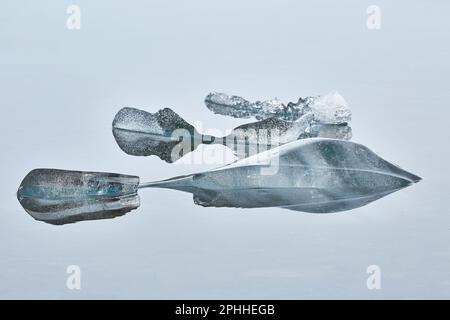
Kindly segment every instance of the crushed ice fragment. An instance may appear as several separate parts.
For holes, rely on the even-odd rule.
[[[349,123],[351,119],[351,111],[344,99],[337,91],[333,91],[328,94],[312,97],[300,98],[296,103],[292,102],[285,104],[281,102],[277,99],[262,101],[251,102],[241,97],[214,92],[207,95],[205,101],[207,108],[217,114],[229,116],[237,118],[247,118],[254,117],[259,120],[275,117],[284,120],[295,121],[307,113],[312,113],[316,122],[327,124],[342,124]]]

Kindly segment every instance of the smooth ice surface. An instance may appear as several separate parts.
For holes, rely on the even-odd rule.
[[[225,115],[237,118],[247,118],[254,117],[259,120],[275,117],[280,119],[293,121],[297,120],[307,113],[313,113],[315,121],[326,124],[344,124],[350,122],[351,118],[351,111],[343,97],[337,91],[333,91],[327,94],[313,97],[300,98],[296,103],[291,102],[284,104],[277,99],[262,101],[251,102],[241,97],[230,95],[224,93],[212,92],[206,96],[205,101],[207,108],[217,114]]]
[[[315,138],[295,141],[215,170],[175,178],[160,182],[146,184],[142,186],[171,188],[193,193],[195,203],[203,206],[252,208],[263,207],[280,207],[297,211],[317,213],[327,213],[343,211],[363,206],[388,194],[401,189],[421,180],[420,178],[384,160],[363,145],[347,141],[332,139]]]
[[[115,218],[139,207],[139,197],[137,193],[139,178],[135,176],[96,172],[87,172],[51,169],[34,169],[23,180],[17,192],[17,198],[25,210],[34,218],[52,224],[63,224],[86,220]]]
[[[114,138],[121,149],[127,154],[137,156],[144,156],[155,155],[166,162],[171,163],[190,152],[195,150],[200,144],[221,144],[230,148],[238,158],[244,158],[255,154],[261,150],[266,150],[299,139],[318,137],[331,138],[349,140],[352,135],[351,127],[345,123],[337,124],[329,124],[325,121],[317,121],[315,115],[311,112],[307,112],[295,121],[284,120],[277,117],[273,117],[235,127],[226,137],[204,136],[197,132],[194,127],[171,109],[165,108],[154,113],[150,113],[140,109],[125,107],[116,114],[112,124]],[[184,145],[180,153],[173,153],[174,147],[186,138],[190,143]]]

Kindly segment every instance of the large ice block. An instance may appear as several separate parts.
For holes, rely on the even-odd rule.
[[[144,187],[160,187],[180,190],[192,193],[196,204],[213,207],[238,207],[242,208],[279,207],[297,211],[316,213],[328,213],[348,210],[363,206],[382,197],[418,182],[421,178],[402,169],[381,158],[368,148],[360,144],[348,141],[322,138],[313,138],[294,141],[214,170],[141,185]]]

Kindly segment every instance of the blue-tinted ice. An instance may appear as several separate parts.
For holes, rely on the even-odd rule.
[[[193,193],[195,203],[203,206],[252,208],[263,207],[280,207],[292,210],[315,213],[329,213],[353,209],[364,205],[421,180],[421,178],[402,169],[386,161],[364,146],[353,142],[333,139],[313,138],[294,141],[276,148],[236,162],[215,170],[170,179],[165,181],[150,183],[146,186],[175,189]]]
[[[73,171],[52,169],[34,169],[23,180],[17,193],[18,200],[24,208],[33,218],[53,224],[62,224],[86,220],[111,218],[122,215],[138,207],[140,203],[137,193],[140,177],[111,173]]]
[[[316,213],[328,213],[348,210],[362,206],[419,181],[419,177],[404,170],[386,161],[363,145],[349,141],[321,138],[313,138],[294,141],[217,169],[139,185],[139,177],[107,173],[100,173],[43,169],[32,170],[23,181],[18,191],[18,198],[25,210],[38,220],[56,224],[61,224],[83,220],[111,218],[125,213],[139,206],[137,188],[156,187],[174,189],[192,193],[196,204],[211,207],[237,207],[244,208],[279,207],[297,211]]]

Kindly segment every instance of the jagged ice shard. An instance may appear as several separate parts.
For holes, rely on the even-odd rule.
[[[33,170],[23,180],[17,193],[18,200],[28,213],[38,220],[55,224],[61,224],[84,220],[111,218],[125,213],[139,206],[137,189],[154,187],[173,189],[192,193],[196,204],[211,207],[235,207],[244,208],[277,207],[298,211],[317,213],[328,213],[348,210],[362,206],[421,180],[421,178],[398,167],[383,159],[361,144],[342,140],[319,138],[313,138],[294,141],[214,170],[172,178],[167,180],[138,184],[139,177],[116,174],[44,169]]]
[[[217,114],[230,116],[237,118],[249,118],[254,117],[259,120],[275,117],[276,118],[289,121],[296,121],[306,114],[310,113],[314,115],[314,120],[319,123],[326,124],[346,124],[350,122],[351,118],[351,112],[344,98],[336,91],[333,91],[327,94],[313,97],[300,98],[296,103],[290,102],[286,105],[277,99],[262,101],[251,102],[241,97],[215,92],[208,94],[205,99],[205,103],[208,109]]]

